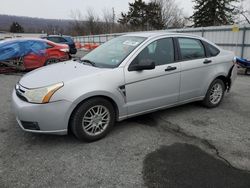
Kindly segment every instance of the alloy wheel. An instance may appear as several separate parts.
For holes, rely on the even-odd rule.
[[[100,105],[96,105],[96,106],[91,107],[84,115],[82,122],[82,126],[85,133],[91,136],[95,136],[99,135],[103,132],[104,132],[108,125],[110,121],[110,113],[108,109],[104,106]]]
[[[216,104],[217,104],[221,101],[223,94],[223,88],[221,84],[220,83],[216,83],[216,85],[215,83],[211,89],[210,94],[210,102],[215,105]]]

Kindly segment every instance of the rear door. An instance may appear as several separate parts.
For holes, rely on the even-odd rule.
[[[208,81],[211,76],[210,75],[214,73],[213,71],[214,67],[213,64],[215,63],[214,59],[206,57],[206,50],[201,40],[194,38],[180,37],[176,39],[179,46],[180,57],[182,70],[181,74],[181,78],[180,97],[180,101],[186,101],[191,99],[200,97],[204,95],[204,86],[206,86]]]
[[[154,70],[133,71],[129,71],[129,67],[125,68],[125,79],[126,85],[125,84],[127,108],[128,110],[128,115],[139,114],[139,113],[173,104],[177,103],[179,95],[180,73],[180,63],[175,61],[175,53],[173,39],[171,38],[163,38],[154,41],[144,48],[131,63],[130,66],[134,64],[142,62],[144,60],[149,60],[155,62],[156,66]]]

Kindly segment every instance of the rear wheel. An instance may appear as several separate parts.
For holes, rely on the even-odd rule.
[[[225,91],[225,85],[223,81],[219,79],[217,79],[213,81],[210,86],[203,101],[203,103],[206,107],[211,108],[216,107],[220,104],[223,99]]]
[[[72,116],[71,121],[71,129],[73,133],[78,139],[88,141],[94,141],[102,138],[108,134],[114,124],[115,120],[115,112],[113,106],[110,102],[103,98],[92,98],[82,103],[75,111]]]
[[[59,60],[55,58],[51,58],[53,59],[49,59],[45,62],[45,66],[57,63],[59,62]]]

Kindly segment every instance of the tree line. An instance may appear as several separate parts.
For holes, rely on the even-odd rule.
[[[71,29],[68,30],[66,34],[77,35],[86,35],[108,33],[112,33],[134,31],[157,30],[172,28],[195,27],[201,27],[225,25],[236,23],[250,23],[249,19],[250,11],[243,7],[244,0],[193,0],[194,4],[194,11],[192,16],[188,17],[183,13],[183,11],[174,0],[150,0],[148,3],[143,0],[136,0],[133,2],[128,4],[130,9],[126,12],[123,12],[117,16],[114,9],[104,9],[101,16],[96,13],[94,9],[88,8],[85,15],[84,15],[78,10],[71,12],[71,18],[73,19],[71,23]],[[10,32],[25,32],[25,30],[18,22],[13,22],[10,28]],[[44,28],[44,32],[51,34],[58,34],[58,31]]]

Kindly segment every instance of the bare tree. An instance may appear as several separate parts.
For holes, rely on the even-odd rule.
[[[76,11],[71,11],[71,17],[73,20],[72,24],[71,22],[73,29],[72,27],[73,31],[72,33],[75,35],[84,35],[85,33],[85,28],[84,17],[80,11],[81,10],[74,10]]]
[[[86,30],[90,35],[95,34],[100,34],[101,32],[101,24],[100,19],[97,14],[96,14],[92,8],[88,8],[85,16],[86,24]]]
[[[104,28],[103,28],[105,33],[112,33],[114,32],[115,22],[115,17],[114,8],[111,9],[113,10],[110,10],[106,8],[104,9],[103,10],[103,15],[102,19]]]
[[[185,24],[187,19],[184,17],[182,9],[179,8],[177,4],[176,4],[174,0],[152,0],[152,1],[157,3],[160,5],[161,9],[161,16],[166,28],[173,27],[183,27]]]
[[[88,8],[85,15],[82,14],[79,10],[71,11],[71,18],[73,18],[72,27],[72,28],[74,32],[71,33],[74,35],[89,35],[105,33],[112,33],[118,31],[117,26],[115,22],[115,18],[114,9],[109,10],[107,9],[103,9],[102,15],[101,19],[92,8]]]
[[[245,0],[241,0],[238,5],[235,5],[234,7],[236,11],[237,15],[235,21],[237,23],[242,24],[246,23],[250,24],[250,9],[249,4],[246,3]],[[246,6],[247,4],[248,6],[248,7]]]
[[[49,24],[48,23],[45,29],[45,32],[48,34],[57,34],[56,31],[57,27],[56,29],[55,25]]]

